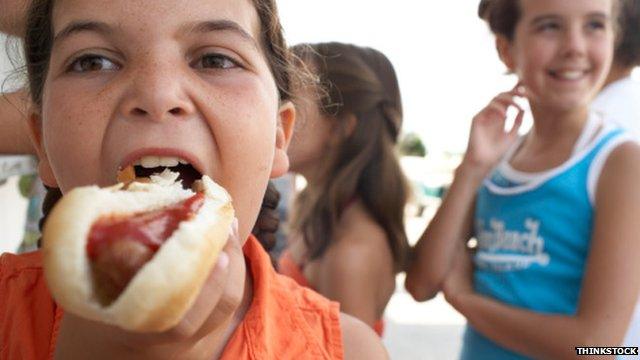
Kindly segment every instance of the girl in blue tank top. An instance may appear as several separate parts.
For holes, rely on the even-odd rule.
[[[446,198],[414,250],[414,260],[407,273],[406,287],[417,300],[425,301],[442,289],[447,300],[468,319],[461,359],[555,359],[576,357],[576,346],[619,346],[628,327],[640,287],[640,220],[640,147],[620,130],[604,123],[597,114],[590,112],[589,105],[605,79],[612,60],[616,23],[617,0],[482,0],[478,11],[494,32],[500,59],[520,80],[513,90],[498,95],[473,118],[468,148]],[[517,137],[524,112],[515,101],[514,97],[525,97],[529,102],[534,123],[528,135]],[[505,130],[506,113],[511,106],[519,110],[512,129]],[[471,237],[477,240],[473,255],[469,255],[465,245]]]

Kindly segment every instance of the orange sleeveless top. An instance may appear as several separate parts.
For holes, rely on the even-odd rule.
[[[278,261],[278,271],[282,274],[291,278],[300,285],[312,289],[312,287],[304,275],[300,267],[293,259],[289,251],[285,250],[280,257]],[[380,319],[373,324],[373,330],[382,338],[384,331],[384,319]]]
[[[314,292],[275,272],[268,256],[256,239],[251,235],[244,247],[244,254],[253,277],[254,297],[249,309],[227,344],[221,358],[225,360],[238,359],[264,359],[279,358],[302,359],[343,359],[343,345],[340,324],[339,305],[326,299]],[[17,359],[28,360],[53,359],[58,330],[63,312],[53,301],[46,287],[42,269],[42,254],[38,251],[23,255],[3,254],[0,258],[0,359]]]

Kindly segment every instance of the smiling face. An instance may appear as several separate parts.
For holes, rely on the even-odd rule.
[[[191,0],[187,1],[127,0],[56,0],[53,12],[53,33],[55,38],[44,88],[38,124],[40,129],[41,175],[48,185],[59,186],[64,193],[77,186],[96,184],[103,186],[115,183],[118,169],[133,164],[152,166],[181,160],[190,164],[201,174],[207,174],[230,192],[240,224],[240,236],[247,235],[257,215],[268,178],[287,171],[286,149],[288,129],[294,123],[291,104],[279,105],[278,91],[259,42],[260,23],[252,2],[248,0]]]
[[[614,40],[612,0],[576,0],[568,1],[546,0],[520,0],[521,18],[515,29],[514,39],[510,41],[499,35],[498,46],[501,57],[508,67],[517,74],[522,84],[526,86],[531,104],[566,112],[580,106],[586,106],[596,94],[606,78],[612,59]]]

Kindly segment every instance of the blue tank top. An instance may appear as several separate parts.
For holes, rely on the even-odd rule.
[[[511,156],[519,146],[520,142],[514,145],[502,162],[483,183],[478,192],[476,202],[474,232],[478,245],[475,257],[474,287],[478,293],[516,307],[547,314],[576,315],[582,280],[589,251],[594,211],[595,188],[600,171],[607,157],[616,146],[629,139],[622,130],[609,126],[605,126],[587,139],[586,125],[581,139],[590,141],[579,149],[577,144],[572,157],[559,167],[537,174],[517,172],[507,164]],[[526,357],[506,349],[488,339],[468,325],[463,338],[462,359],[525,359]]]

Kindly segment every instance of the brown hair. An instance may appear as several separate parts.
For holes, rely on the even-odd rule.
[[[520,1],[518,0],[481,0],[478,9],[478,16],[487,22],[493,34],[505,36],[509,41],[513,40],[516,25],[519,21],[521,16]]]
[[[516,26],[520,20],[521,16],[520,0],[481,0],[478,7],[478,15],[481,19],[485,20],[494,34],[506,37],[509,41],[513,40]],[[613,15],[618,16],[620,9],[619,0],[612,0],[613,6]],[[614,23],[614,30],[617,30],[617,24]],[[635,0],[630,0],[629,2],[638,2]]]
[[[618,19],[619,23],[618,42],[614,54],[614,62],[618,65],[628,68],[634,67],[640,65],[640,1],[636,0],[619,0],[620,6]]]
[[[27,20],[24,46],[29,88],[32,101],[39,108],[42,103],[43,89],[49,66],[53,38],[52,15],[55,0],[33,0],[30,9]],[[258,15],[261,26],[260,32],[262,49],[278,89],[281,101],[292,99],[291,84],[299,75],[299,71],[292,61],[293,57],[286,44],[278,14],[275,0],[252,0]],[[43,216],[42,225],[53,206],[62,195],[59,189],[48,188],[43,208]],[[269,196],[270,192],[265,195]]]
[[[312,68],[317,68],[317,79],[321,95],[318,102],[322,112],[337,123],[343,140],[327,157],[319,185],[307,188],[296,198],[296,215],[292,222],[292,228],[302,234],[312,259],[320,257],[330,244],[338,221],[349,202],[356,198],[362,202],[371,216],[384,230],[394,257],[394,262],[398,271],[402,269],[405,263],[408,246],[404,225],[404,209],[408,195],[407,186],[394,149],[402,125],[402,107],[398,82],[392,64],[382,53],[373,49],[338,43],[323,43],[310,45],[299,45],[293,48],[294,52]],[[357,122],[352,132],[347,134],[347,122],[343,121],[347,115],[355,115]]]

